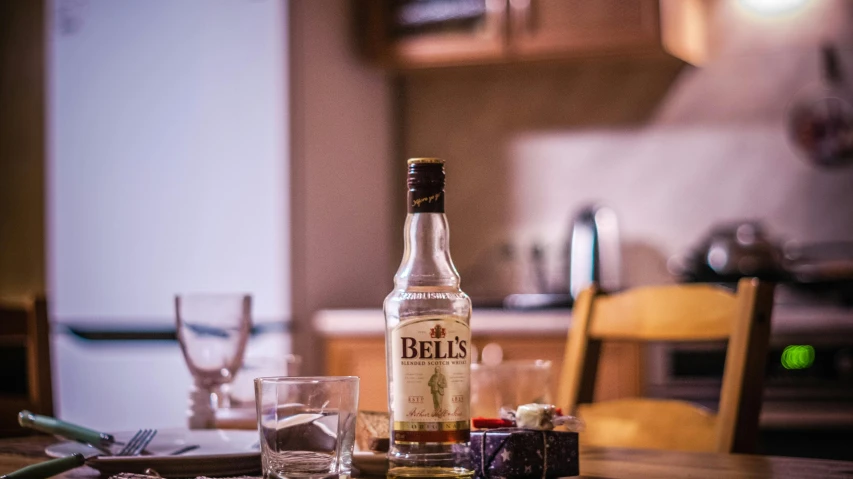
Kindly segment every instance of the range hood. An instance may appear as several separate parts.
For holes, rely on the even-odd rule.
[[[822,47],[832,44],[836,47],[842,70],[853,76],[853,9],[853,3],[845,0],[801,0],[793,7],[780,13],[763,15],[751,8],[749,0],[673,0],[694,6],[702,15],[693,19],[693,33],[704,37],[703,41],[694,43],[701,45],[701,54],[693,52],[701,65],[688,67],[671,87],[670,93],[656,114],[655,124],[777,123],[786,120],[793,101],[822,82]],[[663,11],[669,2],[665,0],[662,4]]]

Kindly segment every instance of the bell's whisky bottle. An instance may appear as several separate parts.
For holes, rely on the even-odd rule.
[[[445,161],[435,158],[417,158],[408,160],[408,211],[404,231],[404,256],[394,279],[394,289],[385,300],[387,377],[391,428],[388,478],[455,477],[470,477],[474,474],[469,462],[470,418],[469,414],[471,337],[470,328],[471,303],[469,297],[460,290],[460,278],[450,256],[448,223],[444,211]]]

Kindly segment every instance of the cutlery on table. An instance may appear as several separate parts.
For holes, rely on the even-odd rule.
[[[18,413],[18,422],[23,427],[81,442],[88,444],[108,454],[113,454],[109,447],[113,445],[120,445],[111,434],[103,433],[81,426],[60,420],[52,417],[35,414],[25,410]]]
[[[5,475],[0,476],[0,479],[44,479],[67,471],[83,465],[86,459],[81,453],[76,454],[31,465]]]
[[[201,446],[197,444],[190,445],[186,445],[162,455],[169,456],[177,456],[197,449]]]
[[[79,442],[85,443],[97,449],[106,455],[129,456],[140,454],[157,433],[157,429],[141,429],[126,443],[116,441],[113,435],[97,431],[48,416],[38,415],[25,410],[18,413],[18,421],[21,426],[49,434],[56,435]],[[114,452],[111,446],[124,446],[120,451]],[[137,453],[133,453],[139,443],[144,443]]]
[[[0,476],[0,479],[45,479],[78,467],[84,465],[87,459],[100,455],[96,451],[87,455],[77,453],[64,457],[50,460],[28,466],[13,472],[6,475]],[[110,456],[138,456],[147,445],[151,442],[157,431],[152,429],[144,429],[137,432],[124,446],[119,452]]]

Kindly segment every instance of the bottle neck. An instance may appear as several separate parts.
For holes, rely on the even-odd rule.
[[[395,277],[395,287],[400,288],[411,286],[439,286],[459,289],[460,278],[450,256],[449,243],[449,230],[445,213],[408,213],[404,229],[404,252],[402,261]]]

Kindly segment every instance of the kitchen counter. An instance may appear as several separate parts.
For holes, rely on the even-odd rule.
[[[387,396],[385,390],[385,328],[383,312],[379,309],[351,309],[347,310],[321,310],[314,315],[313,324],[322,339],[325,355],[325,375],[352,375],[361,377],[359,403],[362,410],[386,410]],[[560,377],[572,310],[564,309],[525,311],[479,308],[472,311],[472,344],[480,351],[492,344],[501,348],[503,360],[545,360],[551,362],[550,390],[553,395]],[[603,344],[595,393],[596,400],[616,399],[623,397],[636,397],[640,392],[640,350],[638,344],[614,343]]]
[[[385,371],[384,317],[382,311],[378,309],[320,310],[312,323],[322,338],[326,355],[326,375],[356,375],[362,377],[363,407],[369,410],[384,410],[387,399],[384,392]],[[480,352],[487,344],[494,343],[502,347],[504,359],[515,360],[547,359],[552,363],[552,393],[555,389],[562,365],[567,333],[571,323],[571,309],[560,309],[515,311],[502,309],[475,308],[472,315],[473,342]],[[779,347],[789,344],[831,344],[840,337],[853,337],[853,309],[848,308],[777,303],[773,311],[771,346]],[[642,351],[636,343],[608,342],[603,345],[596,390],[596,400],[635,397],[649,391],[648,376],[661,368],[663,350],[657,349]],[[762,414],[763,429],[784,430],[794,427],[842,427],[850,424],[849,406],[835,407],[831,404],[816,406],[812,402],[805,408],[798,402],[785,401],[778,403],[767,403]],[[719,384],[710,387],[718,391]]]
[[[531,336],[552,335],[565,336],[571,323],[571,309],[515,310],[481,308],[473,310],[471,324],[473,334],[485,336]],[[772,319],[772,336],[828,335],[853,334],[853,308],[808,306],[781,304],[775,304]],[[330,337],[351,336],[373,336],[384,333],[384,317],[381,309],[330,309],[318,311],[314,317],[313,322],[315,329],[324,336]]]
[[[529,311],[515,311],[500,309],[475,309],[472,314],[471,324],[472,332],[475,336],[543,336],[552,335],[562,338],[566,336],[571,320],[571,309],[560,309]],[[322,335],[328,337],[384,335],[385,328],[384,315],[380,309],[338,309],[340,310],[318,310],[313,319],[314,328]]]

